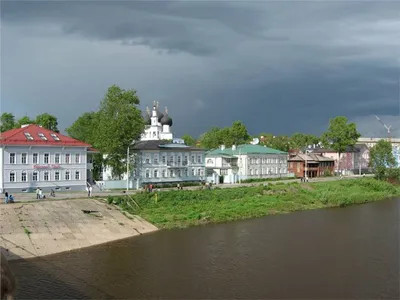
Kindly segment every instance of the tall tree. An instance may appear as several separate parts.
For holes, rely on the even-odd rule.
[[[338,154],[338,171],[339,171],[341,155],[343,153],[348,149],[354,147],[358,139],[361,135],[357,130],[355,123],[348,123],[348,119],[343,116],[339,116],[330,120],[328,131],[322,134],[321,140],[325,148],[335,150]]]
[[[5,112],[1,114],[0,119],[1,124],[0,127],[0,132],[4,132],[13,129],[15,126],[15,118],[13,114]]]
[[[15,124],[15,128],[19,128],[23,125],[30,124],[35,124],[35,121],[31,119],[27,116],[25,116],[19,119],[18,120]]]
[[[378,179],[383,179],[388,176],[388,171],[397,167],[397,163],[393,153],[393,151],[391,143],[385,140],[379,140],[376,144],[370,151],[370,166],[373,170]]]
[[[80,140],[93,145],[96,143],[96,131],[98,124],[98,116],[97,112],[86,112],[81,115],[70,127],[66,128],[66,133],[73,138]]]
[[[124,159],[126,158],[127,149],[133,141],[139,139],[144,129],[144,123],[140,109],[138,107],[140,100],[135,90],[125,90],[113,84],[108,90],[100,105],[98,113],[98,119],[96,133],[94,138],[96,147],[103,153],[108,154],[105,163],[113,168],[113,176],[119,177],[124,173],[125,167]]]
[[[35,122],[36,124],[40,125],[45,128],[51,130],[55,132],[59,132],[58,127],[58,122],[57,118],[53,115],[46,113],[44,113],[37,116]]]
[[[182,138],[184,141],[186,145],[191,146],[195,146],[196,144],[196,139],[190,135],[188,134],[186,134],[182,136]]]

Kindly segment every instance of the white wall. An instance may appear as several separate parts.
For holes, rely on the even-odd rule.
[[[21,191],[28,188],[33,188],[40,187],[43,189],[62,189],[68,187],[73,190],[76,189],[82,189],[86,186],[87,176],[87,151],[85,147],[46,147],[40,146],[36,147],[20,146],[5,146],[3,156],[3,164],[2,168],[3,172],[3,188],[7,190]],[[15,182],[10,182],[10,175],[12,171],[15,175]],[[10,158],[11,154],[15,154],[15,163],[10,163]],[[34,155],[36,152],[38,156],[38,164],[34,163]],[[70,162],[66,164],[66,154],[70,154]],[[36,171],[39,179],[34,182],[33,177]],[[45,162],[45,154],[49,154],[49,159],[48,163]],[[60,154],[60,159],[59,163],[56,162],[56,154]],[[79,154],[79,162],[75,162],[75,154]],[[65,175],[68,170],[70,179],[66,181]],[[22,175],[24,171],[26,174],[26,181],[23,181]],[[75,179],[75,172],[79,172],[79,180]],[[22,160],[23,154],[26,154],[26,164]],[[48,172],[49,178],[45,181],[45,172]],[[56,171],[59,175],[59,180],[55,179]],[[46,168],[34,168],[35,165],[42,166]]]

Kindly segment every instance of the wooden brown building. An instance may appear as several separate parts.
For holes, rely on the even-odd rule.
[[[290,173],[294,173],[296,177],[305,177],[306,175],[310,178],[330,175],[334,175],[335,165],[335,160],[332,158],[325,157],[321,155],[317,154],[306,154],[298,153],[296,154],[292,154],[288,161],[288,170]],[[305,168],[307,164],[307,174],[305,174]]]

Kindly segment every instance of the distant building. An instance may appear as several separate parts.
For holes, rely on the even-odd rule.
[[[103,181],[106,188],[133,188],[138,189],[147,184],[175,183],[186,182],[199,182],[205,179],[205,173],[204,160],[205,150],[200,148],[185,145],[183,140],[174,138],[171,129],[173,123],[166,108],[164,113],[159,112],[159,104],[154,102],[152,110],[147,109],[144,116],[144,120],[146,125],[140,141],[135,142],[130,148],[131,153],[134,153],[134,162],[127,178],[127,173],[123,174],[122,179],[113,178],[111,168],[107,167],[103,169]]]
[[[34,124],[30,124],[1,133],[0,140],[0,191],[17,192],[29,192],[34,190],[39,187],[44,191],[48,191],[52,189],[56,191],[85,190],[87,182],[92,182],[93,178],[92,173],[93,166],[92,161],[92,154],[96,152],[89,144],[77,140],[46,129]]]
[[[334,175],[335,171],[335,159],[333,158],[326,157],[320,154],[312,154],[299,153],[291,155],[288,161],[288,166],[289,172],[294,173],[296,177],[307,177],[311,178],[329,175]]]
[[[223,144],[220,148],[212,150],[206,153],[206,159],[207,181],[217,183],[237,183],[243,180],[261,178],[270,178],[289,177],[294,175],[288,172],[287,163],[288,153],[274,149],[259,145],[246,144],[244,145],[233,146],[227,149]]]

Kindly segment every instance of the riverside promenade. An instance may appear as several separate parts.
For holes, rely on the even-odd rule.
[[[127,216],[114,206],[109,205],[104,201],[97,199],[76,199],[59,201],[49,200],[44,200],[32,202],[1,205],[0,210],[0,249],[9,260],[24,258],[38,257],[105,243],[139,235],[158,230],[155,226],[137,216]]]

